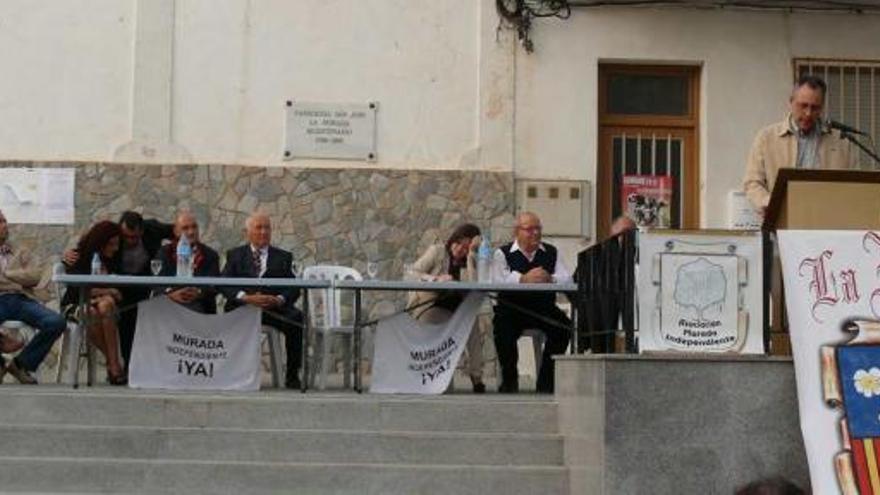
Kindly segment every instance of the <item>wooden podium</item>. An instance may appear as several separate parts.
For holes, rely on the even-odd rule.
[[[763,231],[773,231],[780,229],[833,230],[862,229],[880,229],[880,172],[853,170],[824,170],[780,169],[765,216]]]
[[[768,343],[772,354],[790,355],[790,345],[785,318],[781,268],[778,258],[774,256],[768,234],[777,230],[793,229],[816,230],[880,229],[880,172],[853,170],[823,170],[781,169],[773,189],[762,229],[765,233],[765,313],[765,328],[769,328]]]

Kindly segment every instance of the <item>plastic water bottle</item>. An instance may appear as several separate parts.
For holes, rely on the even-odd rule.
[[[483,238],[477,252],[477,274],[478,282],[485,283],[491,282],[492,276],[491,270],[492,264],[492,251],[489,239],[486,237]]]
[[[181,235],[180,239],[177,245],[176,256],[177,256],[176,273],[177,277],[192,277],[192,247],[186,235]]]
[[[102,273],[102,263],[99,255],[96,251],[93,255],[91,262],[91,275],[98,275]]]

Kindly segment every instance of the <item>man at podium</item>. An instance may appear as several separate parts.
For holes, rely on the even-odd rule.
[[[779,168],[826,169],[843,169],[852,167],[852,156],[849,143],[843,140],[839,132],[830,128],[822,119],[822,114],[827,86],[821,78],[814,76],[802,76],[795,84],[791,93],[789,114],[780,122],[765,127],[757,134],[748,157],[743,186],[749,201],[763,215],[768,205]]]

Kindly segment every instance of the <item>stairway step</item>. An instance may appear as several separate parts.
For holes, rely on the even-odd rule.
[[[0,389],[0,424],[61,424],[72,425],[229,428],[316,429],[372,431],[428,431],[553,434],[558,432],[556,403],[546,396],[507,396],[503,395],[418,397],[278,392],[259,392],[251,394],[185,393],[162,393],[102,388],[72,390],[58,387],[19,387],[3,385]]]
[[[568,493],[567,471],[561,467],[451,465],[446,467],[404,464],[322,464],[243,462],[206,462],[155,460],[83,459],[79,460],[39,457],[0,457],[0,479],[5,480],[3,490],[24,492],[81,493],[85,492],[140,493],[238,494],[242,493],[257,494],[281,493],[292,494],[434,494],[485,495],[491,493],[502,493],[506,495],[529,495],[537,493]]]
[[[166,459],[173,460],[285,462],[314,463],[330,462],[343,463],[375,463],[498,465],[536,465],[561,466],[563,462],[563,444],[561,436],[538,434],[380,432],[341,430],[301,430],[127,427],[108,427],[49,425],[1,425],[0,430],[0,445],[15,445],[17,456],[34,457],[47,454],[60,458]]]

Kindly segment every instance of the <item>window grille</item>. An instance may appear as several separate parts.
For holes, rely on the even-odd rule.
[[[828,86],[824,112],[826,117],[845,123],[869,134],[871,139],[860,138],[869,148],[876,149],[875,144],[880,136],[880,107],[877,102],[880,97],[880,61],[862,61],[819,59],[795,59],[795,70],[796,78],[805,75],[813,75],[821,77]],[[863,168],[880,169],[869,156],[860,151],[859,163]]]

